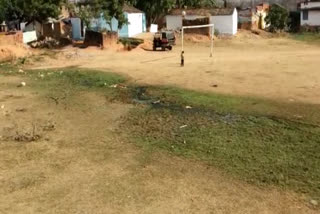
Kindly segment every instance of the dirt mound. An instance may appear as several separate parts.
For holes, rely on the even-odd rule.
[[[14,46],[16,45],[1,45],[0,50],[0,61],[7,61],[14,60],[17,58],[25,57],[31,55],[31,51],[24,47],[20,45]]]
[[[153,50],[153,41],[149,40],[145,40],[143,44],[139,45],[137,48],[137,50]]]
[[[251,30],[249,30],[239,29],[237,34],[234,37],[234,38],[239,39],[257,39],[272,38],[274,35],[272,33],[262,30],[257,29]]]
[[[0,62],[2,61],[15,60],[16,58],[25,57],[29,55],[31,55],[31,51],[22,43],[22,33],[20,32],[14,32],[11,34],[7,34],[1,33],[0,36]]]
[[[210,41],[210,37],[205,35],[195,34],[185,34],[184,37],[186,41],[194,42],[195,43],[204,42],[208,42]]]
[[[115,42],[108,44],[105,48],[105,49],[117,51],[123,51],[125,48],[123,44],[119,42]]]

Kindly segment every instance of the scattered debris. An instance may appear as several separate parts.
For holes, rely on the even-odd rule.
[[[115,85],[111,85],[110,88],[126,88],[128,87],[122,84],[113,84]],[[104,83],[105,87],[107,84],[108,83]]]
[[[46,98],[52,99],[56,104],[57,106],[59,104],[59,100],[63,100],[67,98],[65,97],[57,97],[49,96]]]
[[[110,88],[117,88],[118,86],[118,84],[113,84],[115,85],[111,85]]]
[[[29,45],[31,46],[29,47],[36,48],[52,48],[61,46],[61,42],[60,41],[50,37],[46,37],[44,40],[31,42]]]
[[[295,99],[290,98],[289,101],[291,102],[295,102]]]
[[[24,108],[18,108],[17,107],[16,112],[26,112],[28,110]]]
[[[18,134],[17,132],[17,136],[13,139],[16,141],[21,142],[31,142],[39,140],[41,137],[42,136],[36,135],[31,135],[28,133],[22,134]]]
[[[44,78],[44,74],[40,74],[40,78]]]
[[[311,200],[310,203],[314,206],[318,206],[318,201],[314,200]]]
[[[152,104],[160,104],[162,102],[159,100],[152,102]]]
[[[33,123],[32,127],[32,131],[31,133],[27,132],[23,133],[22,134],[17,131],[16,132],[16,136],[14,138],[15,141],[22,142],[33,142],[38,140],[42,137],[40,135],[36,134],[36,127]]]
[[[217,88],[219,86],[216,84],[212,84],[211,87],[213,87]]]
[[[188,125],[184,125],[179,127],[181,128],[180,129],[186,128]]]
[[[304,117],[301,115],[294,115],[294,117],[298,119],[302,119]]]
[[[43,129],[43,131],[54,131],[55,129],[55,124],[54,123],[49,121],[50,122],[46,122],[48,123],[42,127]]]
[[[24,73],[25,72],[21,69],[20,68],[18,72],[20,73]]]
[[[25,82],[21,82],[18,86],[19,87],[25,87],[26,85],[26,83]]]
[[[5,111],[4,114],[4,116],[8,116],[6,117],[10,116],[10,112],[9,111]]]

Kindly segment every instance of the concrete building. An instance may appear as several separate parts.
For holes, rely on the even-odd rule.
[[[101,31],[106,30],[108,31],[119,32],[119,37],[133,37],[141,33],[146,32],[146,18],[145,13],[131,6],[125,4],[123,8],[123,11],[126,18],[128,22],[128,24],[123,25],[119,30],[118,27],[118,20],[114,18],[111,21],[111,25],[105,21],[102,17],[98,19],[94,19],[92,20],[90,28],[97,31]]]
[[[238,25],[238,16],[236,8],[219,8],[217,9],[188,9],[184,10],[180,9],[175,9],[170,12],[166,17],[166,25],[168,30],[181,30],[183,21],[182,12],[185,11],[186,13],[185,20],[193,20],[200,19],[208,17],[210,24],[215,24],[215,30],[221,34],[234,35],[237,33]]]
[[[23,31],[26,32],[28,32],[35,31],[38,38],[43,34],[43,24],[39,21],[36,20],[31,22],[26,23]]]
[[[300,2],[301,18],[301,26],[307,26],[316,27],[320,27],[320,0],[307,0],[301,3]]]
[[[238,27],[241,29],[249,29],[247,30],[256,29],[265,29],[267,26],[265,19],[268,14],[270,7],[271,6],[267,3],[263,3],[258,5],[254,8],[248,8],[241,10],[238,11],[239,17],[239,23]]]

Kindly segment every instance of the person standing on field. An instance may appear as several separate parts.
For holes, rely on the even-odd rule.
[[[181,67],[184,67],[184,51],[182,51],[181,54]]]

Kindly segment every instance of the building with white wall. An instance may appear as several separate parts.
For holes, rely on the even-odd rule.
[[[124,15],[127,20],[127,24],[123,24],[121,28],[119,28],[118,20],[116,18],[112,18],[111,23],[107,22],[101,14],[101,18],[92,18],[90,25],[90,30],[99,31],[97,32],[104,31],[118,32],[120,37],[133,37],[141,33],[146,32],[146,16],[144,12],[140,10],[129,5],[125,4],[123,10]],[[87,27],[83,22],[80,18],[76,17],[71,18],[72,28],[72,38],[75,40],[83,40],[85,35],[85,31]],[[73,0],[79,2],[83,0],[81,0]]]
[[[231,35],[235,35],[237,33],[238,25],[238,14],[236,8],[218,8],[216,9],[185,9],[187,10],[176,9],[172,10],[166,17],[166,25],[168,30],[178,30],[182,29],[183,17],[182,15],[183,11],[187,12],[183,19],[192,20],[209,17],[210,19],[210,24],[215,24],[215,30],[221,34]]]
[[[111,20],[111,24],[107,23],[107,21],[102,17],[98,19],[93,19],[90,27],[94,30],[98,31],[105,30],[117,32],[118,31],[120,37],[133,37],[143,32],[146,32],[146,17],[145,13],[136,8],[133,7],[126,4],[125,4],[123,8],[123,11],[124,15],[128,22],[128,24],[124,24],[120,29],[118,26],[118,20],[114,18]]]
[[[308,25],[306,26],[320,27],[320,0],[307,0],[301,3],[300,2],[301,18],[301,26]]]

